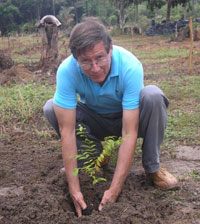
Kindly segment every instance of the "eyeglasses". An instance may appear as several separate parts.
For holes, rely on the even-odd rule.
[[[109,57],[110,54],[108,54],[108,55],[100,57],[93,62],[89,62],[79,61],[78,62],[81,68],[82,66],[82,69],[87,70],[91,69],[92,68],[94,64],[99,67],[102,67],[106,65],[107,64],[108,64],[110,58]]]

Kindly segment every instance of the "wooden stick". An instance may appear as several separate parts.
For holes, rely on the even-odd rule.
[[[192,21],[192,17],[190,17],[190,21],[189,25],[190,29],[190,51],[189,60],[190,58],[189,63],[189,74],[192,75],[193,67],[192,63],[193,49],[193,34]]]

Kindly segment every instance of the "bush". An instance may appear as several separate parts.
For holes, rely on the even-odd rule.
[[[109,24],[109,25],[113,26],[117,25],[117,16],[116,15],[112,15],[108,18]]]
[[[112,27],[111,31],[110,32],[111,36],[117,36],[121,35],[121,28],[120,30],[119,26],[115,25],[117,26]]]
[[[150,26],[150,20],[145,16],[140,16],[138,21],[137,26],[141,28],[142,32],[143,33],[144,33],[146,29]]]
[[[32,33],[36,31],[36,29],[35,24],[31,23],[23,23],[25,24],[21,25],[20,30],[21,32]]]

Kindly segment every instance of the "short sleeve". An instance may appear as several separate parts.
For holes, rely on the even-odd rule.
[[[144,87],[143,82],[143,68],[141,63],[137,60],[134,64],[133,66],[129,65],[126,66],[123,77],[123,94],[122,105],[123,109],[132,110],[130,109],[135,109],[139,108],[140,92],[143,87]]]
[[[55,92],[53,101],[57,106],[68,109],[75,109],[77,103],[76,90],[75,85],[76,87],[76,79],[73,77],[75,77],[77,72],[76,70],[76,66],[75,61],[72,56],[70,56],[62,62],[62,63],[59,67],[57,72],[56,85],[56,92]]]

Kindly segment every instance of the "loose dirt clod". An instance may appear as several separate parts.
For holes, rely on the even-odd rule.
[[[13,196],[19,196],[24,193],[23,187],[18,187],[14,186],[12,187],[6,187],[0,188],[0,197],[2,196],[6,197]]]

